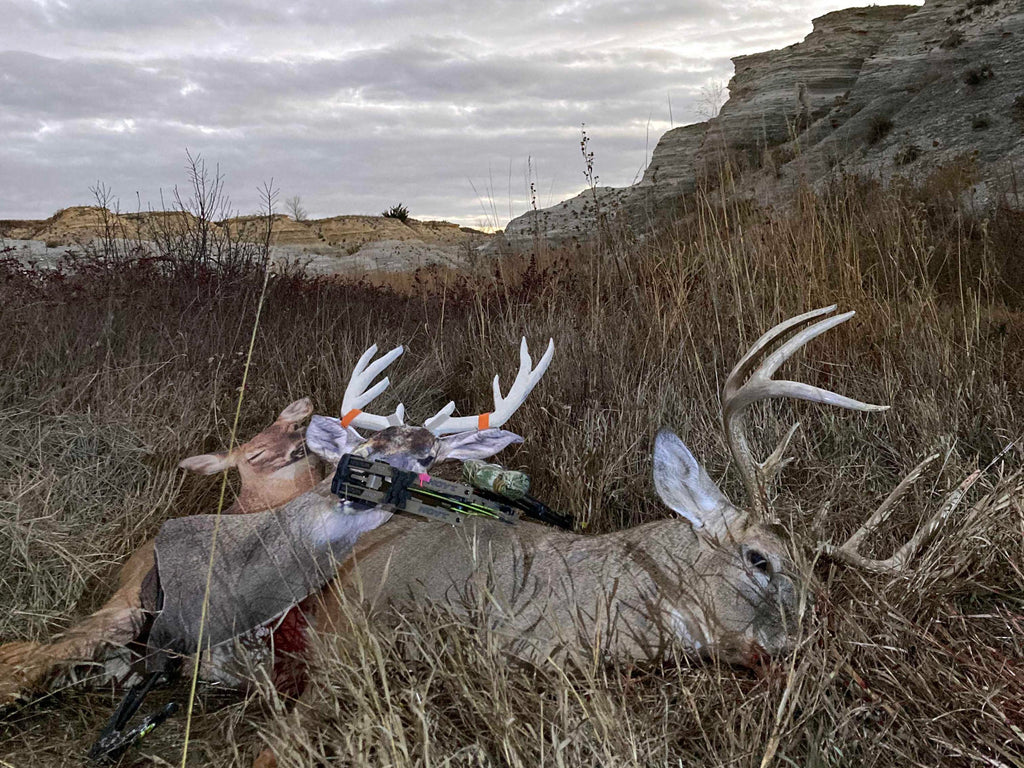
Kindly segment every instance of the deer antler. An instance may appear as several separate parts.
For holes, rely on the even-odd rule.
[[[523,337],[520,347],[520,367],[515,380],[507,395],[502,397],[498,375],[494,376],[493,385],[494,411],[475,416],[451,417],[456,403],[450,402],[423,424],[425,428],[437,435],[501,427],[522,404],[544,374],[552,359],[554,351],[553,339],[550,339],[546,351],[534,369],[526,341]]]
[[[343,398],[341,424],[345,427],[353,426],[373,430],[380,430],[390,426],[398,426],[403,424],[404,416],[404,405],[399,404],[391,416],[382,416],[366,413],[362,409],[385,390],[390,384],[389,378],[385,377],[371,387],[370,385],[374,378],[403,353],[404,349],[401,345],[393,349],[374,362],[370,363],[379,348],[375,344],[366,350],[355,365]]]
[[[741,473],[753,513],[765,520],[769,517],[765,492],[766,483],[788,463],[783,456],[798,426],[794,424],[765,462],[755,461],[746,436],[744,410],[756,401],[776,397],[787,397],[829,404],[858,411],[885,411],[889,406],[868,404],[800,382],[782,380],[778,381],[771,378],[781,365],[809,341],[851,318],[856,313],[852,311],[819,321],[797,333],[757,364],[769,345],[783,335],[835,310],[836,304],[793,317],[773,327],[756,341],[731,371],[722,390],[723,423],[730,449]]]
[[[821,552],[836,561],[875,573],[903,571],[922,547],[936,534],[980,477],[1000,460],[1016,444],[1010,443],[983,469],[976,470],[969,475],[946,498],[940,507],[924,525],[920,526],[914,536],[887,559],[871,559],[860,554],[859,547],[865,537],[874,531],[889,518],[897,504],[933,461],[940,457],[938,453],[929,456],[916,466],[896,487],[860,528],[843,545],[822,544]],[[976,502],[973,509],[977,510],[994,502],[996,507],[1007,502],[1012,492],[999,494],[994,491]],[[1019,475],[1012,479],[1009,487],[1019,489],[1022,480]]]

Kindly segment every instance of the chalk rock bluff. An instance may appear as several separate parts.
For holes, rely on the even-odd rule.
[[[279,214],[273,216],[270,254],[275,261],[301,264],[307,272],[321,274],[358,273],[370,270],[399,271],[437,264],[461,268],[488,236],[481,232],[443,221],[400,220],[381,216],[348,215],[301,221]],[[109,239],[136,243],[144,248],[156,242],[171,243],[200,229],[200,223],[192,214],[182,211],[150,211],[135,213],[118,213],[99,206],[78,206],[61,210],[46,220],[0,220],[0,244],[15,243],[29,252],[26,256],[48,266],[55,264],[69,247],[75,249]],[[242,216],[204,224],[211,237],[227,236],[236,241],[260,243],[264,238],[268,220],[259,216]]]
[[[867,174],[886,180],[899,176],[921,179],[947,163],[964,163],[977,178],[976,193],[992,197],[1014,187],[1014,173],[1024,168],[1024,3],[1019,0],[929,0],[922,6],[875,6],[845,9],[814,19],[812,32],[801,42],[782,49],[734,58],[728,99],[715,119],[674,129],[661,136],[641,181],[627,188],[598,187],[551,207],[527,213],[508,223],[504,241],[513,247],[527,247],[538,237],[558,243],[591,235],[600,220],[644,226],[700,185],[716,187],[728,160],[737,193],[767,204],[779,204],[802,183],[820,186],[841,173]]]

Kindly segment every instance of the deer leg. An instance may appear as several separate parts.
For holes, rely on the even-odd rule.
[[[107,649],[125,645],[136,637],[141,630],[145,619],[141,598],[143,580],[154,564],[152,541],[136,552],[121,571],[118,590],[100,609],[46,643],[16,642],[0,646],[0,707],[13,704],[31,692],[45,689],[51,683],[76,665],[100,660]]]

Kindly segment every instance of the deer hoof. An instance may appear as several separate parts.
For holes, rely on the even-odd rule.
[[[0,708],[5,708],[20,702],[41,674],[36,656],[38,644],[28,642],[16,642],[0,646]]]

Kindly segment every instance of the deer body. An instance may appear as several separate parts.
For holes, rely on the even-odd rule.
[[[560,656],[569,648],[600,648],[614,657],[634,659],[654,658],[672,644],[696,654],[713,654],[733,663],[752,665],[763,654],[775,655],[787,649],[786,623],[795,624],[796,590],[788,576],[780,574],[755,587],[748,577],[750,569],[727,551],[698,536],[686,521],[667,519],[604,535],[589,536],[554,530],[533,522],[512,526],[489,520],[473,520],[456,529],[397,515],[386,526],[363,535],[354,555],[339,569],[339,581],[377,607],[406,604],[443,603],[465,614],[482,609],[490,626],[507,638],[509,649],[518,656],[536,660]],[[745,579],[730,578],[743,571]]]
[[[762,656],[783,653],[792,645],[799,595],[787,543],[770,528],[732,506],[676,436],[663,431],[655,444],[655,481],[661,499],[680,516],[601,535],[579,535],[527,521],[514,526],[483,518],[471,518],[456,527],[396,514],[387,525],[362,535],[352,555],[339,569],[338,585],[350,595],[361,596],[373,610],[404,604],[442,603],[466,615],[483,609],[488,625],[507,637],[510,651],[535,660],[573,648],[599,647],[614,656],[637,659],[654,657],[669,645],[743,664],[753,664]],[[412,428],[391,428],[393,434],[379,433],[355,450],[414,471],[427,471],[438,452],[431,438]],[[338,624],[337,632],[344,634],[343,610],[328,604],[325,625]],[[325,425],[315,419],[310,429],[311,447],[323,447]],[[327,481],[292,504],[331,492]],[[420,436],[398,438],[397,429],[405,429]],[[408,453],[409,445],[420,445],[420,458]]]

